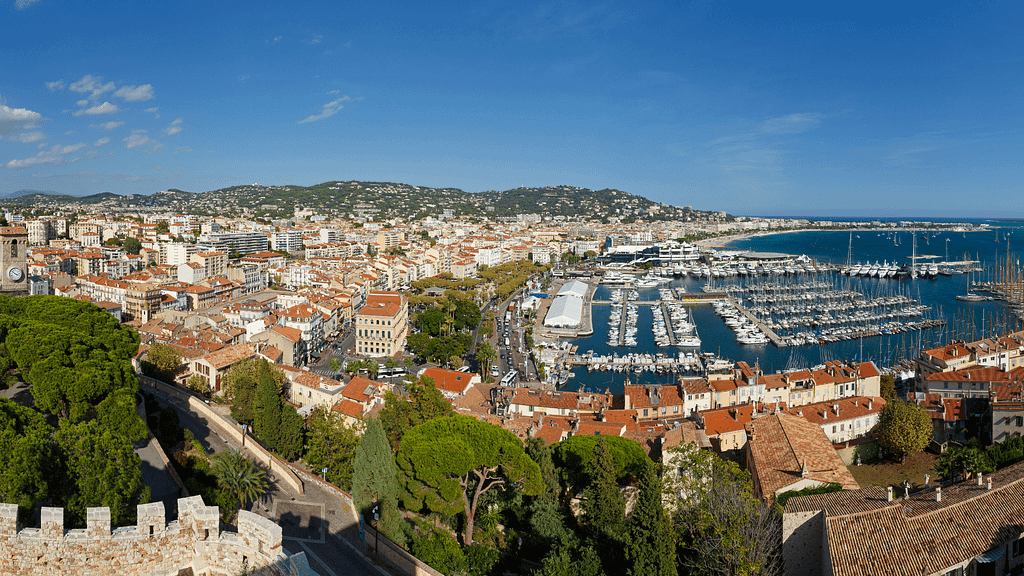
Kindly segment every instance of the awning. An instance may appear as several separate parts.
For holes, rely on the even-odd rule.
[[[984,553],[975,558],[978,563],[986,564],[987,563],[993,563],[1002,558],[1005,552],[1005,547],[1000,547]]]

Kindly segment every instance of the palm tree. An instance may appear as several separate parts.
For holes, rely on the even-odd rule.
[[[222,488],[233,492],[238,498],[240,508],[244,508],[246,501],[253,501],[260,497],[267,489],[266,474],[256,466],[255,462],[247,458],[239,450],[231,449],[226,452],[217,453],[212,458],[212,470]]]

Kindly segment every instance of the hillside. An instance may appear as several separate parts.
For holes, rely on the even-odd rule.
[[[306,209],[333,217],[362,217],[373,219],[440,217],[449,209],[452,216],[477,215],[493,218],[510,218],[526,214],[589,220],[614,216],[629,221],[642,215],[646,219],[682,219],[699,216],[700,212],[657,203],[643,197],[612,189],[594,190],[569,186],[555,186],[471,193],[455,188],[432,188],[399,183],[348,181],[333,181],[307,187],[290,185],[281,186],[241,185],[200,193],[172,189],[148,195],[121,196],[107,192],[84,197],[35,193],[3,200],[4,204],[17,206],[104,205],[126,209],[143,208],[204,214],[248,215],[252,217],[270,219],[291,217],[296,209]]]

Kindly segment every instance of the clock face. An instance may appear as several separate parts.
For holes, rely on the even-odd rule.
[[[19,281],[23,278],[23,273],[21,269],[16,267],[10,267],[7,272],[8,277],[13,281]]]

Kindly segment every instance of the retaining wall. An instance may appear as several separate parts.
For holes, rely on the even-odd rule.
[[[242,433],[240,427],[233,424],[217,413],[207,405],[205,401],[181,389],[139,374],[140,383],[187,401],[190,409],[198,413],[225,435],[238,444],[243,444]],[[280,480],[287,484],[295,491],[300,494],[304,493],[303,483],[288,464],[268,451],[249,436],[244,443],[244,449],[253,454],[260,463],[266,465],[270,471],[275,473]]]

